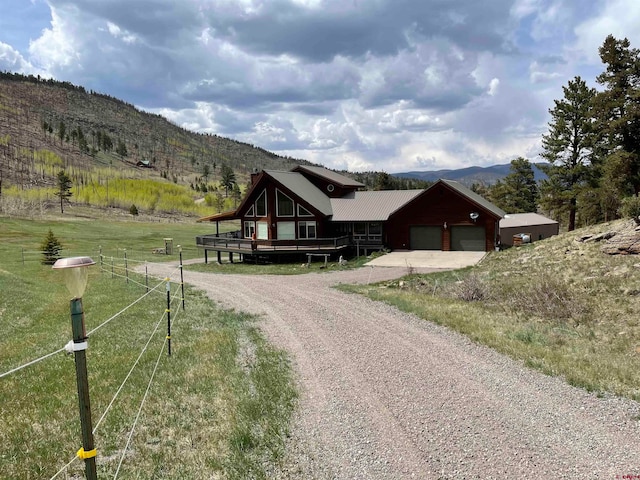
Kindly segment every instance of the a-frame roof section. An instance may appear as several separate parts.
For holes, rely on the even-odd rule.
[[[264,173],[272,178],[295,195],[313,207],[326,216],[331,216],[332,210],[330,199],[319,189],[300,173],[292,171],[290,172],[264,170]]]
[[[478,194],[474,192],[460,183],[452,180],[441,179],[429,188],[428,190],[432,188],[439,183],[442,183],[446,185],[482,208],[499,218],[503,218],[507,213]]]
[[[365,185],[353,179],[323,167],[318,167],[299,165],[291,171],[298,172],[303,171],[315,176],[325,179],[330,182],[343,187],[352,187],[356,188],[365,187]]]
[[[359,222],[376,222],[388,220],[389,216],[425,191],[423,190],[386,190],[384,191],[357,191],[340,198],[331,198],[331,204],[333,211],[332,222],[338,222],[352,221]]]

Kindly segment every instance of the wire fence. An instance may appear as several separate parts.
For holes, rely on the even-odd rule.
[[[123,263],[125,256],[130,264],[143,264],[149,262],[165,262],[169,260],[176,260],[180,251],[185,259],[199,258],[203,257],[202,250],[195,245],[177,245],[168,250],[172,253],[168,254],[164,247],[152,248],[130,247],[125,248],[117,247],[104,247],[97,245],[88,254],[89,256],[98,258],[102,256],[105,258],[112,258],[118,263]],[[31,247],[20,246],[9,250],[3,262],[25,265],[35,263],[42,263],[45,258],[45,252]],[[57,252],[57,257],[62,258],[67,257],[87,255],[86,249],[84,251],[68,248],[62,248]]]
[[[110,274],[114,279],[123,280],[137,287],[145,288],[145,292],[118,312],[105,320],[85,334],[90,337],[116,319],[123,317],[126,311],[152,294],[164,294],[162,287],[166,285],[166,300],[162,300],[166,307],[154,327],[146,342],[93,429],[93,433],[97,432],[116,403],[119,396],[135,370],[140,365],[140,361],[151,345],[163,322],[167,320],[167,333],[159,347],[159,353],[131,428],[114,477],[117,478],[139,421],[143,407],[149,396],[162,354],[168,345],[170,356],[171,334],[171,312],[174,312],[173,321],[175,326],[180,308],[174,308],[181,301],[184,310],[184,285],[182,281],[182,261],[173,270],[164,280],[156,282],[150,288],[147,267],[144,274],[137,273],[130,268],[130,262],[139,268],[148,262],[128,258],[127,252],[123,251],[121,257],[114,257],[108,258],[99,252],[99,262],[101,274]],[[67,345],[40,357],[10,369],[0,374],[0,378],[6,377],[21,370],[52,357],[64,351],[69,351],[69,343]],[[35,254],[42,258],[42,252],[27,251],[21,248],[19,262],[35,261]],[[63,474],[80,456],[80,451],[51,477],[52,480]],[[180,270],[180,282],[173,282],[176,287],[172,296],[170,290],[170,279]],[[183,253],[180,252],[180,261]]]

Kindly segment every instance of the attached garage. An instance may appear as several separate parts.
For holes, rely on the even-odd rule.
[[[410,226],[410,249],[415,250],[442,250],[442,230],[440,226]]]
[[[465,225],[463,226],[451,226],[451,250],[456,251],[486,251],[486,233],[485,226]]]

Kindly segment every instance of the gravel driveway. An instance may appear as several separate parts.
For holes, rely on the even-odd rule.
[[[330,287],[338,283],[372,282],[402,276],[407,269],[372,267],[339,272],[290,276],[253,276],[208,274],[185,271],[185,281],[201,289],[222,306],[261,315],[261,327],[271,342],[291,353],[302,394],[282,470],[270,473],[276,478],[305,479],[403,479],[407,478],[588,479],[640,478],[640,403],[608,397],[600,398],[533,371],[508,358],[448,330],[364,297],[342,293]],[[168,266],[149,265],[150,274],[167,275]]]

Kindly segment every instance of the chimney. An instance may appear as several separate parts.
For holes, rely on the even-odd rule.
[[[259,170],[256,168],[255,167],[253,171],[251,174],[251,184],[252,186],[255,185],[260,174]]]

